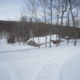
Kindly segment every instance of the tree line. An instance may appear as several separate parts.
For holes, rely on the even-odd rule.
[[[34,37],[38,37],[50,35],[52,32],[52,34],[56,34],[59,35],[60,31],[59,27],[60,29],[62,27],[63,28],[63,29],[62,33],[64,34],[61,34],[61,38],[66,38],[64,37],[69,36],[74,39],[75,39],[74,35],[73,31],[74,33],[74,28],[73,27],[63,26],[63,27],[61,25],[56,25],[46,24],[46,29],[45,27],[45,23],[40,22],[38,23],[37,24],[38,26],[36,26],[35,27],[36,23],[30,22],[23,22],[9,21],[0,21],[0,37],[1,39],[4,35],[7,39],[8,44],[9,43],[12,43],[19,42],[20,45],[20,42],[23,42],[24,45],[25,41],[26,43],[29,38],[33,38],[34,41]],[[77,33],[78,34],[76,38],[78,38],[79,40],[80,36],[79,33],[80,35],[80,28],[77,28],[75,29]],[[51,29],[52,27],[52,31],[51,33]]]

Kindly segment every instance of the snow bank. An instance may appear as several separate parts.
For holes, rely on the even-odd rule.
[[[41,43],[45,43],[46,37],[46,36],[42,37],[39,37],[40,44]],[[56,35],[55,34],[51,36],[52,41],[53,40],[56,40]],[[47,42],[50,42],[50,36],[48,34],[47,38]],[[35,37],[34,40],[37,44],[38,42],[38,37]],[[33,40],[33,38],[32,38],[27,41],[27,42],[31,40]],[[57,36],[58,36],[58,35],[57,34]]]

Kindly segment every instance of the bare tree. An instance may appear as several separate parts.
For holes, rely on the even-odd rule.
[[[70,11],[67,11],[67,35],[69,38],[69,25],[70,27],[69,22],[70,21],[69,18]],[[69,41],[67,38],[67,43],[68,45]]]
[[[49,3],[48,0],[38,0],[40,5],[40,7],[42,9],[43,17],[44,18],[44,23],[45,23],[44,27],[45,26],[46,31],[49,30],[46,28],[46,23],[47,23],[47,10],[48,10]],[[45,44],[45,47],[47,47],[47,34],[46,33],[45,42],[46,44]],[[47,33],[47,32],[46,32]]]
[[[76,15],[74,14],[73,10],[76,9],[77,6],[80,6],[79,3],[80,5],[80,1],[76,0],[69,0],[70,11],[71,13],[73,23],[74,33],[75,43],[74,41],[74,46],[76,46],[76,41],[77,33],[75,27],[75,19]]]
[[[61,28],[58,30],[60,31],[59,34],[59,40],[60,42],[60,37],[63,36],[63,30],[62,25],[63,27],[63,21],[64,13],[66,12],[67,8],[68,1],[67,3],[68,0],[59,0],[59,4],[61,17]]]
[[[51,41],[52,29],[52,0],[50,0],[50,9],[51,15],[50,13],[51,19],[51,29],[50,40],[50,49],[51,47]]]
[[[36,0],[27,0],[26,2],[25,0],[24,13],[28,16],[29,16],[32,21],[31,23],[30,21],[31,25],[32,27],[33,25],[34,24],[35,27],[37,25],[35,24],[33,22],[37,23],[37,10],[38,6]],[[33,35],[33,39],[34,41],[34,30],[30,30],[30,34],[31,32]]]
[[[60,16],[60,1],[59,0],[55,0],[55,3],[53,6],[56,9],[57,12],[57,28],[59,24],[59,16]],[[56,34],[56,40],[59,39],[58,44],[59,45],[59,41],[60,41],[60,26],[59,29],[56,29],[56,32],[58,33]],[[57,47],[57,44],[56,44],[56,47]],[[56,3],[58,3],[56,4]],[[57,34],[59,34],[57,35]],[[59,35],[59,36],[58,36]]]

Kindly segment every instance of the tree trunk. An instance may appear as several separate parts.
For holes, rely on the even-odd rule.
[[[50,0],[50,4],[51,8],[50,7],[51,13],[51,29],[50,40],[50,49],[51,47],[51,41],[52,29],[52,0]]]

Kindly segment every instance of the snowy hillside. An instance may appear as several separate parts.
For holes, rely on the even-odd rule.
[[[63,38],[64,42],[60,43],[60,44],[57,48],[52,42],[52,46],[51,48],[47,47],[45,47],[45,44],[41,46],[40,50],[37,46],[36,49],[32,49],[36,47],[26,45],[25,46],[21,45],[20,47],[18,43],[16,43],[13,45],[7,44],[5,39],[1,39],[3,40],[0,40],[0,80],[80,80],[80,42],[79,40],[77,44],[75,47],[72,40],[71,39],[68,45],[67,44],[67,40],[66,42]],[[45,38],[44,37],[40,37],[40,43],[44,43],[45,42]],[[35,38],[35,42],[38,42],[38,38]],[[56,37],[54,36],[51,37],[54,39],[56,39]],[[49,37],[48,35],[48,40],[46,41],[50,41]],[[13,51],[15,52],[5,52],[7,51]],[[27,50],[27,49],[31,49],[32,50]],[[23,50],[21,51],[19,51],[19,50]],[[32,40],[31,38],[30,40]],[[17,51],[15,50],[18,50],[18,51]],[[49,44],[48,45],[49,47]]]

